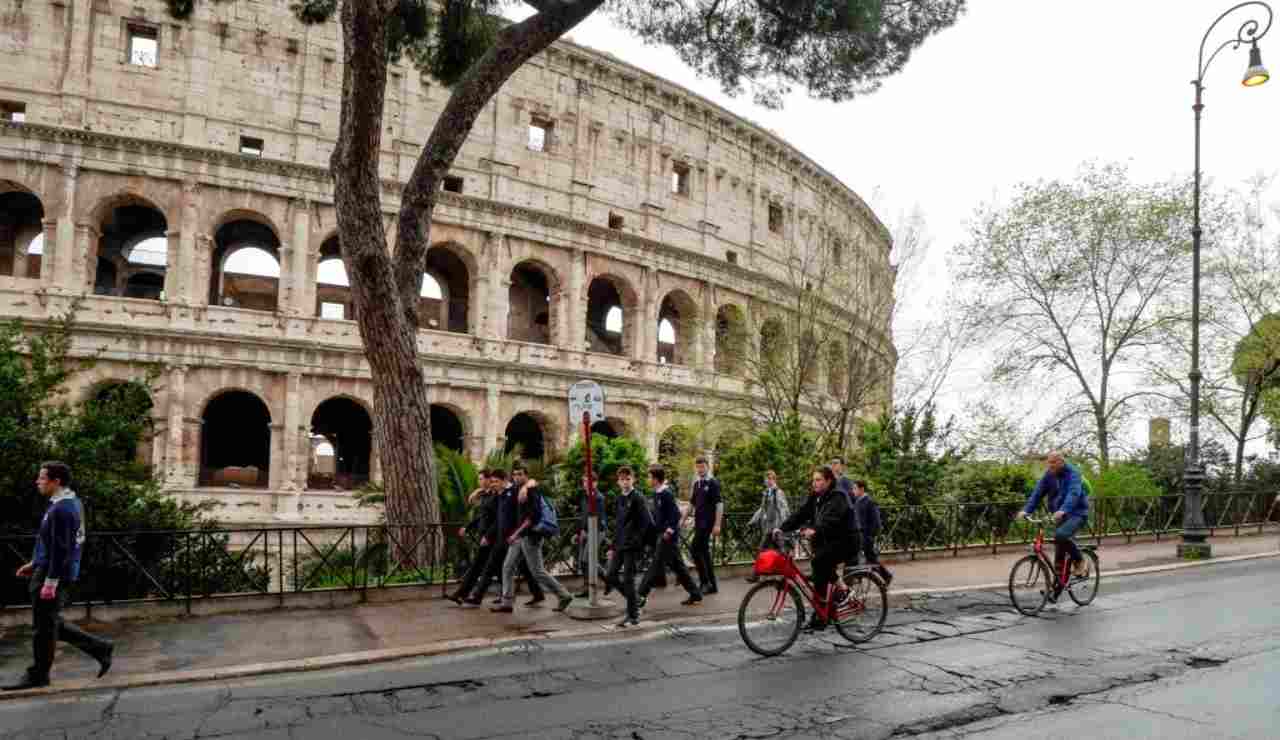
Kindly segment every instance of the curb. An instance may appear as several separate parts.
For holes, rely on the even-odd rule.
[[[496,652],[509,645],[562,639],[595,638],[599,641],[619,639],[650,639],[683,627],[723,622],[727,614],[669,619],[625,630],[609,625],[489,638],[473,638],[405,647],[337,654],[301,659],[230,666],[216,668],[144,674],[124,677],[116,681],[73,681],[63,685],[18,691],[0,692],[0,702],[28,698],[49,697],[166,685],[173,685],[361,666],[398,660],[431,657],[464,652]],[[1103,578],[1123,577],[1276,557],[1280,556],[1280,550],[1224,558],[1135,568],[1104,573]],[[889,596],[908,596],[1002,589],[1008,584],[1000,582],[952,587],[891,590]]]

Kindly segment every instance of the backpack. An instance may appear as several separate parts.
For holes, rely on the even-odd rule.
[[[558,517],[554,506],[550,503],[545,495],[539,496],[541,509],[541,520],[533,529],[534,533],[544,536],[554,536],[560,534],[560,529],[558,523]]]

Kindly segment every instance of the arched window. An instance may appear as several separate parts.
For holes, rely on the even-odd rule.
[[[123,204],[109,210],[100,226],[101,236],[98,242],[94,286],[95,294],[154,300],[164,300],[165,277],[168,267],[167,219],[159,210],[150,204],[130,197]]]
[[[30,256],[42,254],[44,208],[39,198],[16,185],[0,181],[0,275],[19,277],[40,278],[39,257]],[[31,270],[33,258],[35,269]]]
[[[551,300],[553,281],[543,268],[534,263],[526,262],[517,266],[512,272],[509,290],[508,339],[525,342],[551,344],[554,336],[554,307]]]
[[[322,246],[317,265],[316,292],[316,313],[320,318],[343,320],[353,320],[355,315],[349,280],[341,255],[337,237],[330,237]]]
[[[681,365],[691,365],[695,362],[694,352],[698,318],[696,305],[684,291],[676,290],[668,294],[663,300],[660,307],[657,343],[657,355],[659,362]]]
[[[529,413],[519,413],[510,420],[505,431],[505,451],[509,453],[518,450],[521,458],[530,460],[543,458],[545,448],[545,437],[542,425],[536,417]]]
[[[271,228],[257,220],[239,219],[225,224],[215,234],[215,249],[211,279],[210,304],[266,311],[276,311],[278,304],[281,268],[279,256],[280,242]]]
[[[448,407],[436,404],[431,404],[430,411],[432,438],[434,442],[454,451],[460,453],[464,452],[464,432],[462,423],[458,416]]]
[[[368,482],[372,451],[372,421],[364,407],[351,399],[340,397],[327,400],[318,406],[312,416],[311,431],[313,440],[323,440],[331,450],[325,455],[325,444],[315,444],[308,479],[308,488],[354,490]]]
[[[264,402],[254,394],[244,391],[227,391],[208,402],[202,417],[200,484],[205,486],[265,488],[269,485],[269,474],[271,439],[271,416]]]

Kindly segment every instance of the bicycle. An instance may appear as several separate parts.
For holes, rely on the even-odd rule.
[[[793,556],[794,541],[790,538],[779,542],[780,550],[767,549],[757,555],[754,568],[755,575],[769,578],[758,583],[744,596],[738,612],[738,628],[743,641],[753,652],[766,657],[779,655],[791,647],[798,638],[805,620],[805,610],[801,602],[802,597],[818,617],[833,625],[842,637],[854,644],[866,642],[880,632],[886,620],[888,608],[887,588],[881,578],[868,566],[848,566],[838,580],[828,585],[826,604],[835,604],[834,610],[816,603],[816,593],[811,582],[799,569]]]
[[[1056,524],[1049,518],[1027,517],[1027,521],[1039,527],[1031,553],[1016,562],[1011,571],[1009,581],[1009,592],[1012,603],[1018,612],[1027,616],[1036,616],[1050,599],[1056,603],[1058,597],[1051,595],[1055,576],[1052,562],[1044,550],[1044,534],[1046,525]],[[1057,585],[1063,588],[1078,606],[1087,606],[1095,599],[1100,583],[1100,567],[1095,545],[1078,545],[1088,564],[1088,572],[1084,577],[1072,574],[1070,558],[1064,558],[1061,570],[1057,575]]]

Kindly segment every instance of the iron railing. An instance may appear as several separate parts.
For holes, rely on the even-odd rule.
[[[406,587],[438,587],[442,594],[469,566],[476,542],[458,537],[459,522],[412,525],[359,525],[113,532],[90,532],[84,546],[80,580],[73,595],[76,602],[94,605],[154,601],[176,601],[270,595],[337,589],[346,591]],[[882,553],[913,557],[925,553],[947,553],[1028,543],[1035,531],[1012,520],[1022,505],[1016,501],[882,507],[883,528],[878,537]],[[1183,498],[1179,496],[1092,498],[1089,523],[1079,538],[1099,541],[1104,537],[1164,537],[1181,531]],[[1268,522],[1280,521],[1280,513],[1272,508],[1273,493],[1217,493],[1205,497],[1205,519],[1212,535],[1261,531]],[[750,512],[726,514],[713,554],[720,564],[750,563],[762,538],[761,530],[749,526]],[[543,552],[550,572],[560,576],[578,573],[574,512],[561,512],[563,533],[546,541]],[[12,573],[31,557],[33,535],[0,535],[0,573]],[[17,578],[0,579],[0,607],[29,604],[27,584]]]

